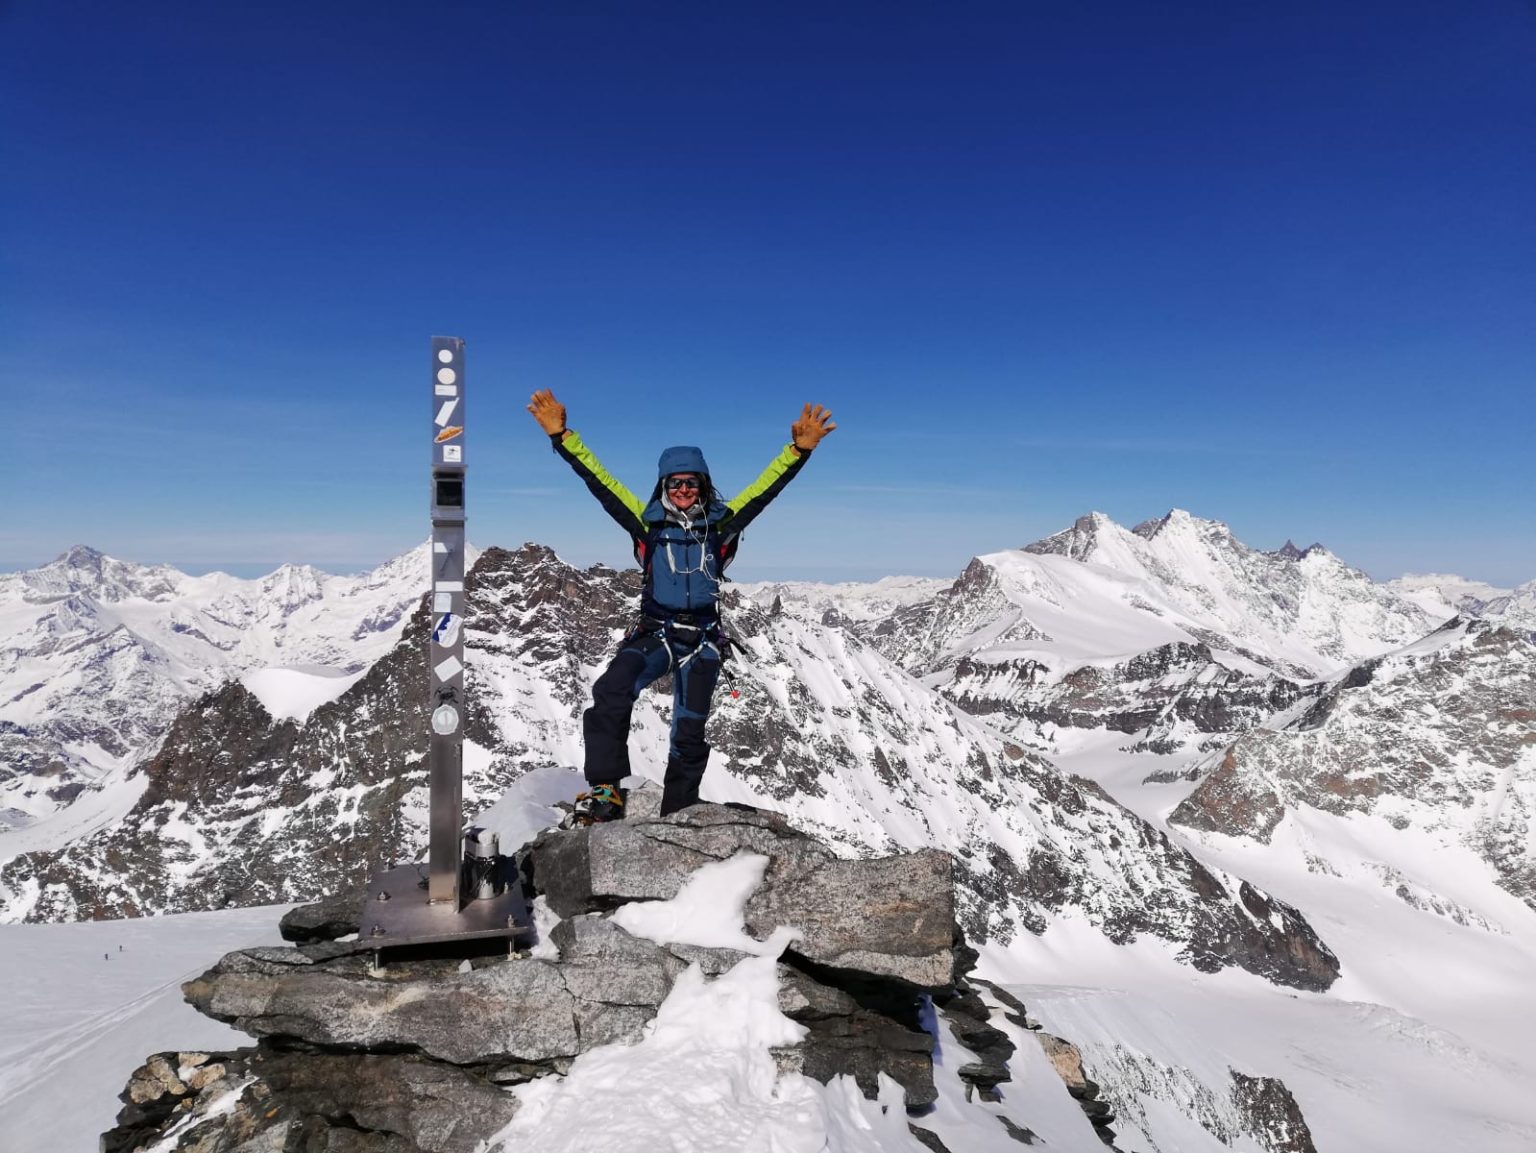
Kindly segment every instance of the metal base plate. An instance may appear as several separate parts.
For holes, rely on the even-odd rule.
[[[533,925],[520,887],[514,876],[499,897],[470,900],[462,910],[455,911],[451,903],[429,903],[421,865],[404,865],[376,875],[370,882],[359,923],[358,946],[379,949],[472,939],[511,938],[532,935]]]

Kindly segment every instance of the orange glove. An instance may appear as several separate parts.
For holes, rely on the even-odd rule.
[[[791,426],[793,444],[800,452],[809,452],[815,449],[821,440],[838,426],[830,420],[831,414],[829,410],[819,405],[813,406],[807,402],[800,416]]]
[[[563,434],[566,430],[566,407],[555,399],[551,390],[546,389],[532,394],[527,410],[532,414],[546,434],[553,436]]]

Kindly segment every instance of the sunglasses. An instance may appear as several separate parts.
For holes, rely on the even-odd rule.
[[[672,492],[682,490],[691,490],[696,491],[700,489],[700,483],[698,479],[693,477],[673,477],[665,479],[665,491]]]

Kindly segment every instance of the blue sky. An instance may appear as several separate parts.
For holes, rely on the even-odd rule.
[[[1508,0],[1443,3],[614,3],[142,3],[0,0],[0,392],[9,415],[0,467],[0,568],[31,567],[80,542],[132,559],[253,574],[285,561],[365,568],[426,538],[428,339],[438,333],[468,340],[469,535],[483,545],[543,541],[574,562],[626,562],[625,541],[547,446],[522,407],[533,388],[552,387],[605,463],[639,489],[666,444],[700,443],[725,488],[744,486],[775,451],[802,402],[828,404],[842,427],[747,537],[737,577],[865,578],[893,572],[954,575],[973,554],[1024,544],[1096,508],[1129,525],[1177,506],[1223,522],[1257,548],[1318,540],[1375,576],[1446,570],[1507,585],[1536,578],[1536,5]]]

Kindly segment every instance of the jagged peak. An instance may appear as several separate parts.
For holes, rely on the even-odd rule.
[[[1315,554],[1323,554],[1330,555],[1325,546],[1318,542],[1314,542],[1304,548],[1300,548],[1288,537],[1283,546],[1270,554],[1281,559],[1288,560],[1301,560]]]
[[[1098,537],[1107,529],[1119,529],[1118,525],[1108,515],[1095,510],[1077,518],[1071,527],[1024,546],[1022,551],[1038,555],[1062,555],[1074,559],[1083,559],[1091,550]]]
[[[1198,517],[1184,509],[1172,508],[1161,517],[1140,522],[1129,531],[1147,540],[1152,540],[1166,532],[1188,529],[1231,537],[1231,529],[1225,522]]]

